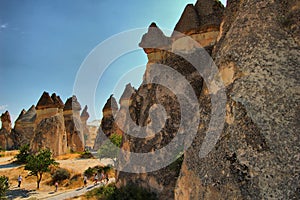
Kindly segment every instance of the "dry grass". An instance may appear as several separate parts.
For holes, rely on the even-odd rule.
[[[70,154],[66,154],[55,157],[56,160],[64,160],[73,159],[80,158],[81,154],[79,153],[68,153]]]
[[[6,157],[15,156],[20,152],[17,150],[14,150],[10,151],[1,151],[0,153],[0,157]]]

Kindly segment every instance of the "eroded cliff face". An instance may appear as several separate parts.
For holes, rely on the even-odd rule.
[[[194,43],[189,44],[186,38],[175,32],[170,39],[159,30],[150,28],[157,28],[156,24],[151,24],[148,33],[144,35],[140,46],[144,48],[149,60],[144,77],[143,85],[136,90],[132,91],[128,101],[130,117],[123,120],[124,126],[128,126],[128,120],[132,120],[136,125],[145,126],[152,123],[150,108],[154,109],[156,104],[163,105],[168,117],[166,122],[157,120],[163,125],[163,129],[150,139],[140,139],[124,133],[123,149],[128,151],[137,153],[152,152],[161,148],[170,142],[174,137],[178,129],[181,115],[178,100],[172,92],[160,85],[152,84],[146,84],[157,78],[170,80],[174,85],[181,85],[168,74],[160,71],[163,75],[155,74],[155,64],[164,64],[171,67],[185,76],[192,86],[198,98],[200,106],[200,122],[197,134],[191,145],[184,154],[184,159],[179,171],[169,166],[153,172],[136,174],[118,172],[117,186],[133,183],[149,189],[157,193],[160,199],[300,199],[299,177],[300,166],[299,141],[299,68],[299,26],[300,8],[299,1],[294,0],[288,1],[261,0],[257,1],[245,0],[228,0],[225,14],[223,8],[218,1],[210,0],[198,0],[195,5],[188,5],[174,30],[190,36],[208,51],[212,56],[224,84],[226,96],[226,104],[223,108],[226,114],[224,121],[224,127],[218,140],[208,155],[203,158],[199,157],[199,153],[210,124],[212,108],[211,96],[220,91],[208,91],[207,83],[203,82],[201,77],[196,75],[194,68],[184,60],[171,52],[180,51],[191,52],[194,48]],[[121,162],[130,165],[130,155],[126,158],[121,158]],[[157,48],[150,48],[156,40],[160,42]],[[153,165],[158,164],[154,159]],[[222,124],[215,124],[216,128]]]
[[[63,109],[63,113],[65,129],[66,130],[67,138],[68,149],[69,149],[74,152],[80,152],[84,151],[85,147],[83,128],[82,122],[80,116],[81,105],[78,101],[76,96],[72,96],[71,98],[67,99],[67,100]]]
[[[91,141],[90,134],[90,129],[88,125],[87,126],[87,121],[89,117],[88,109],[87,105],[86,105],[81,113],[80,117],[82,126],[82,129],[84,137],[84,141],[86,146],[92,147],[91,143],[90,139]],[[89,143],[86,141],[89,140]]]
[[[123,144],[122,148],[128,152],[141,153],[153,152],[161,149],[170,143],[182,131],[181,116],[186,110],[181,110],[179,101],[186,96],[185,92],[187,91],[184,84],[180,83],[174,74],[161,66],[167,66],[182,75],[189,82],[193,89],[197,98],[199,98],[203,84],[203,79],[193,66],[176,52],[182,52],[188,58],[195,56],[195,47],[200,45],[210,52],[215,44],[219,33],[219,27],[222,19],[224,8],[219,2],[213,1],[201,1],[210,12],[203,13],[199,7],[199,2],[195,5],[188,5],[185,10],[176,26],[172,37],[166,37],[156,24],[152,23],[149,28],[148,32],[143,37],[140,45],[144,50],[148,57],[148,62],[142,85],[136,91],[128,85],[119,103],[129,108],[129,116],[123,115],[123,124],[129,132],[124,132]],[[117,186],[123,186],[132,183],[151,190],[158,194],[159,199],[174,199],[174,191],[181,165],[180,159],[168,166],[165,166],[158,170],[152,172],[133,174],[120,171],[117,178]],[[136,130],[135,126],[146,127],[161,127],[158,132],[154,132],[149,128],[146,129],[146,133],[153,136],[144,138],[137,138],[130,134]],[[125,168],[130,165],[131,155],[127,157],[118,160]],[[151,162],[150,166],[144,166],[148,169],[160,165],[162,161],[158,159]],[[177,89],[180,92],[177,94],[173,91],[162,84],[166,79],[169,85]],[[166,117],[157,115],[160,109],[158,105],[163,106]],[[173,153],[179,149],[174,149],[173,152],[166,152],[166,154],[173,154],[178,157],[181,154]],[[192,42],[182,34],[190,36],[196,43]],[[188,123],[184,124],[188,130]]]
[[[32,151],[36,152],[43,148],[49,148],[52,152],[54,156],[58,156],[67,152],[67,140],[64,121],[63,110],[63,104],[59,97],[54,94],[50,97],[48,93],[44,92],[36,106],[36,117],[34,121],[35,125],[34,136],[30,144]]]
[[[84,133],[88,134],[89,131],[87,126],[87,122],[89,115],[86,106],[81,115],[80,114],[81,107],[75,96],[68,99],[65,105],[60,97],[54,93],[50,96],[48,92],[44,92],[40,98],[36,106],[32,105],[28,111],[22,110],[19,116],[15,122],[15,126],[12,132],[11,137],[13,141],[13,147],[17,148],[28,143],[34,152],[42,148],[49,148],[55,156],[67,153],[69,151],[73,151],[80,152],[84,151]]]
[[[93,149],[96,150],[98,150],[103,143],[110,135],[115,133],[122,134],[119,130],[115,123],[115,114],[117,113],[118,109],[118,105],[114,97],[111,95],[108,99],[102,110],[103,115],[100,126],[98,130]]]
[[[299,61],[299,32],[299,1],[250,1],[228,0],[224,21],[221,27],[221,33],[213,55],[216,64],[219,68],[220,74],[225,84],[227,97],[225,127],[214,149],[204,158],[199,159],[199,152],[211,117],[210,113],[211,109],[210,98],[207,92],[202,92],[200,100],[204,112],[201,113],[202,123],[192,146],[185,154],[180,176],[175,193],[175,199],[296,199],[300,199],[299,152]]]
[[[32,105],[29,109],[28,111],[22,110],[19,116],[15,122],[14,131],[14,133],[18,136],[16,137],[15,138],[15,142],[17,145],[19,147],[23,145],[28,144],[30,145],[34,137],[34,133],[36,125],[35,121],[36,119],[36,110],[34,105]]]
[[[1,149],[7,150],[12,148],[14,145],[12,138],[12,133],[11,135],[12,130],[11,123],[11,119],[10,115],[8,111],[4,112],[6,113],[2,113],[1,118],[2,128],[1,126],[0,133],[0,145]]]

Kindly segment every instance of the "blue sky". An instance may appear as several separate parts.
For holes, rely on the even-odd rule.
[[[121,32],[137,28],[144,28],[149,26],[153,20],[160,28],[173,29],[187,3],[196,3],[196,0],[126,0],[49,0],[26,0],[22,1],[16,0],[0,0],[0,112],[9,111],[14,121],[23,108],[27,110],[31,105],[36,104],[43,91],[60,95],[63,101],[72,95],[74,82],[79,69],[86,56],[100,43],[112,36]],[[95,106],[96,116],[92,115],[90,120],[101,117],[102,107],[113,90],[116,81],[123,75],[137,66],[145,65],[147,61],[146,55],[140,50],[127,55],[127,58],[121,58],[115,61],[109,69],[104,74],[97,88],[95,99],[95,105],[88,105],[92,110]],[[130,82],[137,88],[142,79],[143,70],[139,70]],[[82,107],[87,103],[79,99]],[[121,94],[114,94],[117,98]]]

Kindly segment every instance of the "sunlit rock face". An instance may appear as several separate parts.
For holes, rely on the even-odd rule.
[[[122,134],[122,133],[118,128],[118,127],[115,122],[115,116],[118,110],[118,105],[114,97],[111,95],[108,99],[102,110],[103,115],[100,126],[98,130],[96,139],[94,145],[93,149],[96,150],[98,150],[105,140],[113,134]]]
[[[49,148],[52,152],[54,156],[63,154],[67,152],[67,140],[64,121],[63,110],[64,105],[60,97],[55,94],[50,95],[46,92],[44,92],[38,102],[35,108],[36,112],[36,117],[34,121],[35,125],[34,130],[34,136],[30,145],[32,151],[36,152],[43,148]]]
[[[166,64],[187,77],[192,84],[200,104],[200,122],[197,134],[191,145],[184,154],[184,159],[179,171],[169,166],[153,172],[135,174],[122,172],[118,172],[117,185],[122,186],[133,183],[151,190],[158,194],[159,199],[294,199],[300,199],[299,178],[299,110],[299,72],[298,68],[299,58],[299,4],[297,0],[285,1],[252,1],[228,0],[226,9],[216,0],[200,0],[194,5],[188,5],[176,26],[174,32],[170,38],[164,36],[159,29],[146,34],[142,39],[141,45],[145,41],[156,41],[152,37],[157,36],[157,49],[146,48],[142,45],[149,59],[144,77],[143,85],[133,92],[128,101],[130,117],[125,118],[125,123],[129,120],[140,126],[146,126],[151,124],[149,109],[159,103],[164,106],[169,121],[165,122],[163,129],[150,139],[140,139],[124,133],[123,149],[132,152],[152,152],[161,148],[170,142],[174,137],[180,117],[178,101],[171,91],[159,85],[149,84],[157,74],[154,69],[155,64]],[[199,154],[208,129],[210,124],[212,107],[211,95],[218,94],[218,89],[210,92],[200,76],[196,76],[190,65],[177,56],[172,54],[178,51],[189,53],[198,46],[185,37],[189,36],[210,53],[217,67],[225,88],[225,104],[223,109],[225,113],[223,128],[217,142],[205,157],[200,157]],[[130,153],[128,157],[120,158],[123,163],[130,165]],[[163,78],[173,81],[167,73]],[[153,159],[153,165],[160,164]],[[171,39],[170,43],[161,42]],[[222,124],[214,124],[215,128]]]
[[[7,150],[12,148],[14,145],[12,138],[12,133],[11,135],[12,130],[11,119],[10,115],[8,111],[2,113],[1,118],[2,128],[1,126],[0,133],[0,145],[1,149]]]
[[[226,9],[217,43],[213,51],[213,57],[218,67],[226,89],[227,101],[226,108],[225,126],[217,143],[210,153],[204,158],[199,158],[199,152],[211,118],[211,105],[209,93],[204,91],[199,99],[203,110],[201,114],[202,123],[192,146],[185,154],[184,160],[180,175],[175,192],[175,199],[286,199],[300,199],[299,180],[299,98],[299,33],[299,12],[299,1],[250,1],[228,0]]]
[[[16,136],[14,140],[17,145],[15,146],[19,147],[23,145],[28,144],[30,145],[34,137],[34,133],[36,125],[35,121],[36,119],[36,110],[34,105],[32,105],[27,111],[23,109],[15,122],[14,131],[14,135]]]
[[[67,136],[67,141],[68,149],[74,152],[80,152],[84,151],[85,147],[83,128],[82,122],[80,116],[81,106],[79,102],[78,101],[76,96],[73,96],[68,99],[67,100],[63,109],[63,111],[64,123]]]
[[[198,14],[198,3],[195,5],[188,5],[175,28],[174,32],[171,37],[166,37],[156,24],[152,23],[149,28],[148,32],[143,37],[139,45],[143,48],[148,57],[148,62],[143,79],[143,84],[136,90],[127,85],[120,102],[121,106],[117,116],[123,116],[116,122],[126,127],[125,130],[134,131],[136,126],[145,127],[155,125],[162,128],[157,132],[151,132],[151,129],[146,129],[152,137],[143,139],[134,137],[125,131],[124,135],[122,148],[128,152],[142,153],[153,152],[166,146],[177,136],[180,131],[182,112],[178,97],[171,89],[159,84],[152,83],[167,80],[170,85],[176,86],[178,91],[186,91],[184,84],[180,83],[176,77],[171,73],[165,70],[162,66],[167,66],[182,75],[191,85],[197,98],[199,98],[203,87],[203,80],[194,67],[189,62],[178,55],[178,51],[185,53],[185,55],[193,54],[196,48],[202,46],[210,52],[215,44],[219,33],[219,29],[223,14],[224,8],[219,2],[211,1],[207,7],[215,7],[210,9],[208,14],[213,17],[208,17],[203,21],[205,14]],[[175,199],[174,192],[182,163],[178,161],[169,166],[165,166],[152,172],[135,174],[133,173],[118,172],[117,185],[118,187],[133,183],[157,193],[159,199]],[[120,158],[120,162],[125,168],[131,164],[130,154],[125,157]],[[162,105],[166,113],[166,118],[154,113],[160,109],[158,105]],[[152,160],[149,165],[154,167],[163,161],[162,160]],[[125,116],[124,112],[120,113],[123,104],[123,110],[128,109],[129,115]],[[166,152],[166,154],[173,154],[178,150],[174,149],[174,152]],[[190,37],[194,40],[192,43],[188,37]],[[185,198],[185,194],[181,199]]]

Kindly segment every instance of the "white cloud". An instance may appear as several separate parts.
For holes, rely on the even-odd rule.
[[[2,29],[3,29],[7,28],[8,24],[9,23],[4,23],[6,24],[2,24],[0,27]]]
[[[0,105],[0,111],[6,110],[8,106],[9,105]]]

